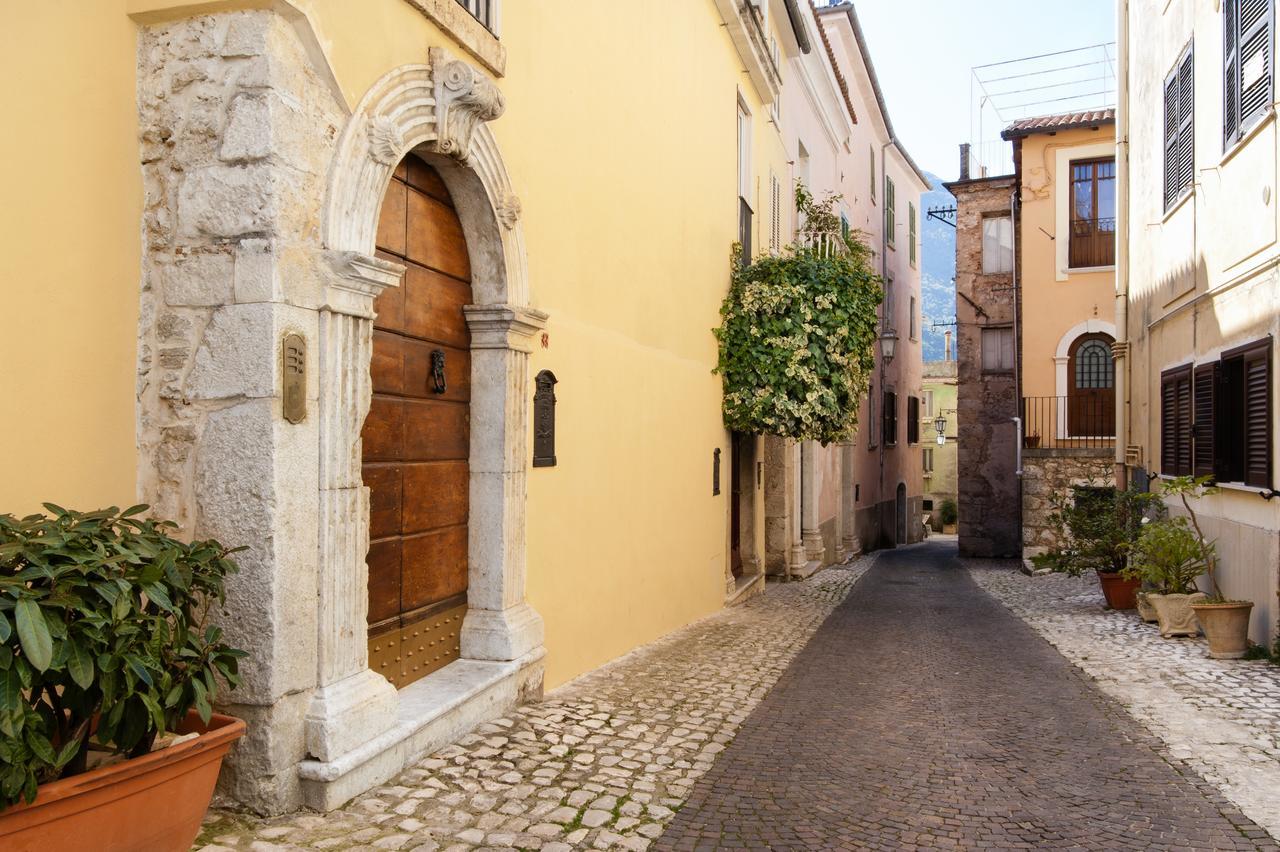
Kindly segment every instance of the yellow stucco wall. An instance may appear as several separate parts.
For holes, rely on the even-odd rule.
[[[548,346],[535,351],[530,369],[557,373],[557,467],[529,471],[528,597],[546,621],[548,688],[718,608],[725,598],[729,440],[721,422],[713,329],[727,284],[730,243],[736,238],[736,100],[740,92],[753,113],[755,174],[788,173],[780,137],[745,72],[712,0],[663,0],[661,12],[615,4],[546,0],[503,4],[506,114],[492,125],[522,205],[533,305],[550,313]],[[17,416],[0,421],[5,456],[0,511],[32,510],[43,498],[80,506],[130,502],[135,488],[134,401],[141,198],[135,104],[135,21],[208,8],[262,7],[262,2],[184,4],[166,0],[122,0],[85,5],[59,2],[5,8],[0,17],[0,59],[24,132],[5,135],[0,148],[6,196],[0,267],[9,292],[0,340]],[[348,108],[384,73],[400,64],[425,62],[429,46],[450,44],[448,37],[402,0],[295,0],[328,61]],[[712,457],[717,446],[725,452],[722,495],[712,497]],[[756,246],[768,236],[758,215]]]
[[[1114,325],[1115,268],[1083,272],[1067,270],[1060,254],[1070,237],[1069,216],[1062,215],[1070,198],[1070,160],[1114,156],[1114,126],[1104,126],[1097,129],[1081,129],[1027,137],[1022,144],[1023,189],[1020,237],[1023,347],[1022,374],[1023,396],[1046,397],[1065,395],[1066,390],[1055,385],[1055,355],[1065,334],[1088,319]]]
[[[85,508],[132,502],[135,486],[134,387],[140,246],[141,181],[137,163],[134,27],[119,2],[53,2],[6,4],[0,12],[0,79],[5,80],[6,132],[0,135],[0,184],[5,190],[0,215],[0,283],[4,293],[0,321],[0,362],[4,370],[4,416],[0,418],[0,514],[37,511],[42,500]]]

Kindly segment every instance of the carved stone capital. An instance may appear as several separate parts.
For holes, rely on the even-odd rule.
[[[482,306],[465,306],[463,310],[472,336],[471,349],[508,349],[528,353],[533,350],[533,336],[545,327],[548,317],[546,313],[531,308],[508,305],[486,305]]]
[[[472,134],[478,123],[494,120],[505,111],[505,102],[501,91],[477,69],[465,61],[453,58],[443,48],[432,48],[429,53],[435,99],[437,139],[434,146],[438,152],[455,158],[464,164],[468,162]]]
[[[519,220],[522,212],[522,205],[519,198],[513,194],[506,194],[499,202],[495,210],[496,217],[500,224],[508,231],[513,229]]]
[[[373,305],[377,296],[388,287],[398,286],[405,269],[399,264],[359,252],[328,251],[326,257],[335,274],[327,283],[321,308],[339,313],[371,319],[374,314]]]
[[[369,136],[370,154],[377,162],[393,167],[398,163],[404,152],[406,145],[403,135],[399,126],[394,120],[385,116],[376,116],[369,123]]]

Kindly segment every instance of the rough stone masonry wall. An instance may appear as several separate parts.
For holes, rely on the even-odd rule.
[[[983,275],[982,228],[984,215],[1007,212],[1014,182],[1012,177],[949,184],[957,199],[957,328],[958,334],[957,431],[959,526],[959,548],[963,555],[986,557],[1017,555],[1020,549],[1018,480],[1016,474],[1017,433],[1013,419],[1019,408],[1014,373],[983,373],[982,367],[981,327],[1012,324],[1015,316],[1013,278],[1008,274]]]
[[[1062,495],[1069,496],[1070,489],[1076,486],[1115,486],[1112,450],[1061,449],[1057,450],[1025,450],[1023,456],[1023,485],[1022,508],[1023,554],[1025,558],[1044,552],[1058,542],[1048,519],[1054,510],[1053,501],[1055,496]]]
[[[248,739],[236,750],[224,779],[225,793],[262,811],[282,811],[300,803],[296,765],[303,756],[302,721],[316,677],[317,443],[316,295],[325,276],[318,232],[329,161],[346,114],[327,83],[318,75],[292,25],[274,12],[256,11],[201,16],[141,28],[138,52],[138,98],[145,197],[138,375],[139,491],[157,515],[178,521],[184,534],[248,548],[235,557],[242,569],[229,585],[228,641],[251,652],[243,662],[244,683],[229,698],[230,709],[250,722]],[[292,331],[308,339],[308,419],[294,426],[281,418],[281,338]]]

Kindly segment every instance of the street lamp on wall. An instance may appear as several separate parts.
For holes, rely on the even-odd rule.
[[[947,422],[946,417],[940,414],[935,420],[933,425],[937,434],[937,444],[944,445],[946,441],[946,430]]]
[[[882,360],[886,365],[892,362],[895,356],[896,345],[898,338],[896,331],[891,328],[885,328],[880,337],[882,352]]]

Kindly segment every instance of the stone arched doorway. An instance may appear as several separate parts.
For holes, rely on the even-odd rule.
[[[1110,437],[1114,435],[1115,423],[1115,371],[1111,345],[1114,339],[1108,334],[1097,332],[1082,335],[1075,339],[1069,348],[1068,361],[1067,431],[1072,437]]]
[[[406,268],[398,286],[384,290],[376,300],[371,362],[372,402],[362,432],[362,477],[370,491],[369,546],[369,667],[399,689],[460,658],[460,632],[466,610],[468,564],[470,387],[470,337],[463,308],[473,301],[466,239],[451,196],[439,172],[412,152],[397,165],[383,201],[377,232],[377,254]]]

